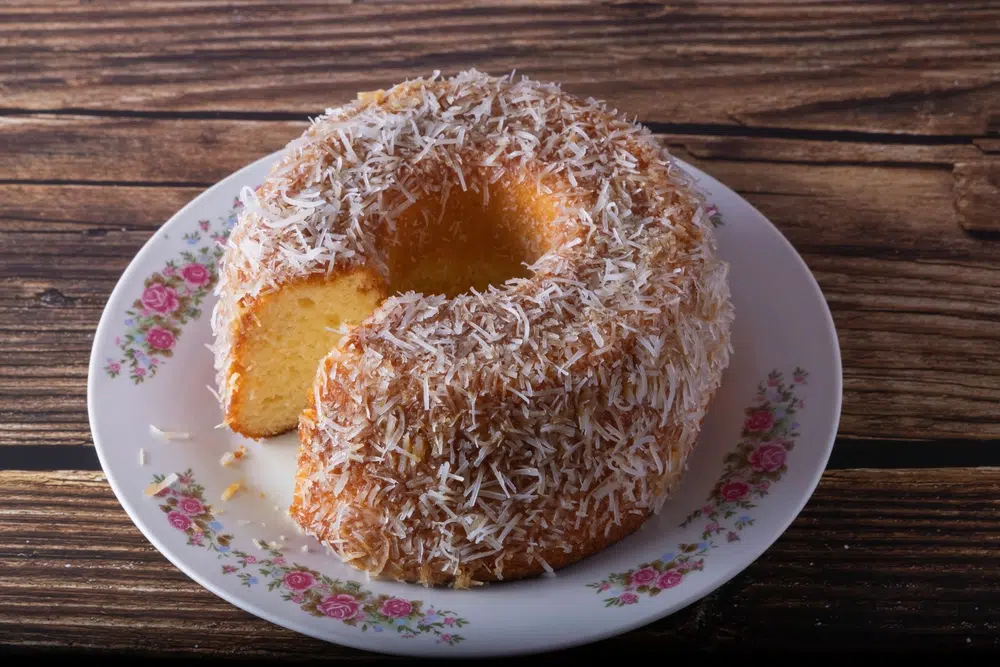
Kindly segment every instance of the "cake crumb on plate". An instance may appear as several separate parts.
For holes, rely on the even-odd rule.
[[[222,493],[221,498],[224,502],[228,500],[241,490],[243,486],[241,482],[235,482],[226,487],[226,488]]]
[[[148,496],[155,496],[163,490],[170,487],[180,479],[176,473],[169,473],[161,482],[152,484],[146,487],[144,493]]]

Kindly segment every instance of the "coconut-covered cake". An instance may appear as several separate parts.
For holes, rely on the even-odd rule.
[[[729,362],[731,309],[726,264],[718,259],[706,206],[649,131],[601,103],[567,94],[557,85],[467,71],[450,78],[435,76],[360,95],[356,101],[318,117],[286,150],[261,186],[243,193],[245,208],[227,244],[213,321],[219,388],[226,426],[249,437],[266,437],[297,428],[301,442],[291,518],[344,561],[377,577],[462,586],[552,572],[622,539],[662,507],[681,478],[707,409]]]

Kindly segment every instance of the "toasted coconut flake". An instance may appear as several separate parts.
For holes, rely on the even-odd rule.
[[[161,429],[154,425],[150,424],[150,430],[152,434],[167,440],[185,440],[190,439],[190,434],[186,432],[170,431]]]

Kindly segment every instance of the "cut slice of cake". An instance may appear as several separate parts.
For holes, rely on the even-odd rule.
[[[371,313],[384,297],[381,282],[371,270],[356,269],[329,277],[319,274],[297,280],[255,299],[244,298],[234,305],[237,310],[228,333],[232,344],[231,364],[226,378],[231,385],[224,423],[234,431],[250,438],[270,437],[296,428],[300,414],[306,403],[319,360],[336,344],[344,327],[355,326]]]

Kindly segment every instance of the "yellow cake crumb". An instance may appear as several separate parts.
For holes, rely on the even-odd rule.
[[[235,482],[226,487],[222,494],[221,498],[224,502],[228,500],[241,490],[242,486],[242,482]]]
[[[160,482],[151,484],[144,491],[145,495],[150,496],[154,496],[163,490],[170,487],[179,479],[176,473],[171,473]]]
[[[225,467],[227,467],[235,462],[243,460],[246,456],[247,451],[245,445],[241,445],[237,451],[233,452],[226,452],[220,460],[220,464]]]

